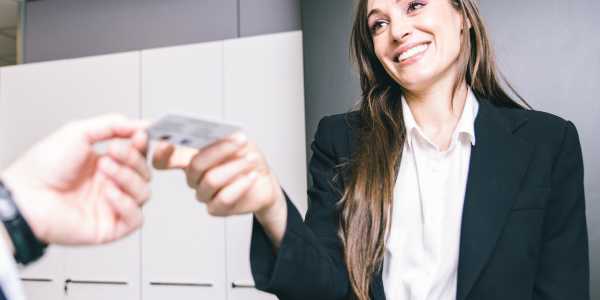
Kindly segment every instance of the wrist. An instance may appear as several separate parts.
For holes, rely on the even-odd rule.
[[[44,220],[42,211],[46,210],[41,205],[43,201],[33,201],[41,196],[35,196],[35,187],[27,183],[27,180],[23,180],[22,177],[9,170],[8,170],[0,176],[0,180],[12,193],[16,205],[36,238],[46,244],[50,244],[47,238],[47,231],[48,227]]]
[[[275,192],[275,198],[271,205],[255,212],[255,216],[274,246],[274,250],[277,251],[281,244],[285,234],[287,219],[287,205],[285,197],[281,188],[277,185],[277,192]]]
[[[278,185],[276,191],[272,194],[274,194],[274,199],[270,203],[270,204],[255,212],[255,215],[258,221],[264,226],[267,224],[274,223],[276,220],[281,219],[282,215],[287,212],[284,193]]]
[[[7,240],[7,244],[12,250],[16,261],[24,266],[38,259],[44,254],[47,244],[41,241],[34,233],[29,223],[24,217],[20,207],[16,203],[14,194],[11,190],[4,182],[0,181],[0,218],[3,224],[2,229],[3,239]]]

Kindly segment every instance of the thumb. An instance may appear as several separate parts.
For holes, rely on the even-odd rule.
[[[173,145],[166,142],[159,142],[156,146],[152,159],[153,165],[156,169],[162,170],[171,169],[183,169],[187,167],[191,161],[194,156],[198,153],[198,150],[192,148],[182,147],[177,147]]]

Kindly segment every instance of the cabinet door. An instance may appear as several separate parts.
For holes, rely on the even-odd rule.
[[[51,247],[46,252],[46,256],[34,263],[29,265],[27,269],[21,271],[22,284],[25,290],[27,299],[43,299],[56,300],[61,299],[62,295],[60,291],[61,283],[57,271],[62,271],[62,266],[60,265],[62,252],[56,247]],[[12,146],[16,143],[8,143],[8,128],[3,125],[0,128],[0,140],[3,146],[0,149],[0,170],[5,169],[13,159],[10,158],[18,156],[27,146]],[[7,98],[2,96],[4,93],[3,80],[13,73],[15,67],[11,68],[0,68],[0,116],[3,112],[10,113],[10,104]]]
[[[306,163],[303,80],[302,61],[302,38],[300,31],[225,41],[224,51],[225,73],[225,119],[241,124],[251,139],[256,142],[265,155],[270,166],[285,190],[302,212],[306,210]],[[227,240],[228,300],[243,299],[275,299],[275,297],[259,292],[252,288],[253,284],[249,261],[249,249],[252,217],[248,215],[228,218],[226,222]]]
[[[63,299],[64,295],[63,287],[63,283],[57,280],[46,278],[48,279],[36,278],[22,278],[22,284],[25,291],[26,299],[34,300],[38,299],[51,300],[56,300]]]
[[[142,232],[143,270],[143,287],[142,291],[144,300],[161,300],[169,298],[181,300],[192,299],[225,299],[225,231],[223,219],[209,216],[204,205],[195,200],[195,192],[187,186],[183,170],[174,171],[155,171],[153,175],[151,201],[144,207],[146,222]],[[214,119],[221,119],[223,112],[223,90],[222,41],[202,44],[142,51],[143,79],[143,115],[145,119],[155,119],[168,112],[182,112]]]
[[[120,54],[79,59],[18,66],[2,70],[3,80],[1,98],[3,108],[0,112],[0,138],[3,142],[2,165],[6,165],[38,140],[55,130],[68,121],[89,117],[104,113],[115,112],[131,117],[139,117],[140,96],[139,91],[139,53],[124,53]],[[39,263],[24,270],[22,276],[28,279],[49,279],[63,283],[68,279],[80,281],[127,282],[121,294],[122,298],[135,299],[139,298],[139,234],[134,234],[126,239],[113,244],[94,247],[68,248],[51,248],[47,256]],[[104,285],[94,285],[92,289],[99,293],[104,289]],[[35,289],[33,282],[29,281],[27,288]],[[95,299],[104,299],[85,296],[86,300]],[[71,299],[84,299],[75,297],[67,297]]]

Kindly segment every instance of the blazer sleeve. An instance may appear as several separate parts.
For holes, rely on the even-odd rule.
[[[277,295],[281,300],[305,299],[321,299],[334,300],[347,298],[349,289],[349,281],[343,257],[341,242],[337,235],[338,225],[338,213],[337,204],[341,197],[341,183],[333,182],[335,165],[337,161],[333,147],[332,133],[336,132],[330,116],[320,120],[315,138],[311,146],[313,153],[309,165],[309,169],[313,184],[308,190],[309,206],[305,222],[303,222],[299,212],[285,193],[288,213],[286,229],[280,247],[276,254],[270,240],[259,223],[254,218],[250,252],[251,266],[256,288]]]
[[[534,300],[557,300],[561,299],[584,300],[590,300],[589,283],[589,262],[588,239],[585,210],[585,203],[582,153],[576,128],[571,122],[567,122],[560,151],[554,163],[552,171],[552,189],[549,201],[546,208],[546,214],[544,218],[543,241],[540,260],[534,288]]]

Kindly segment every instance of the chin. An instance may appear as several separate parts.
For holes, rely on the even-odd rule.
[[[433,77],[429,74],[417,73],[418,74],[404,75],[395,81],[402,86],[404,90],[413,91],[421,91],[425,89],[430,86],[431,86]]]

